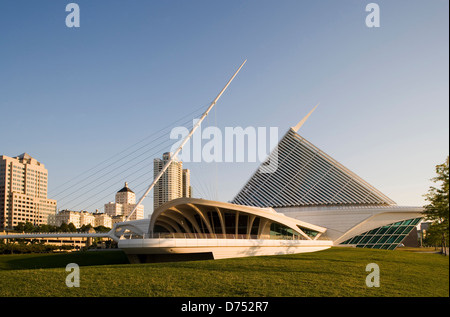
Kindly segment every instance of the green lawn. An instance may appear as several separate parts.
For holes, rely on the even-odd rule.
[[[46,296],[50,297],[71,296],[112,296],[193,297],[239,297],[243,296],[260,297],[336,297],[364,297],[377,296],[428,297],[449,296],[449,258],[438,254],[398,251],[344,248],[333,248],[319,252],[290,255],[255,257],[218,260],[130,265],[122,252],[92,252],[65,254],[0,255],[0,296]],[[80,267],[80,287],[67,288],[65,281],[68,274],[64,269],[68,263],[77,263]],[[377,263],[380,269],[380,287],[367,287],[365,283],[367,273],[365,269],[368,263]]]

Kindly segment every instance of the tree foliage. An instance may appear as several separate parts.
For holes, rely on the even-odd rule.
[[[34,225],[30,222],[19,222],[17,226],[13,227],[15,232],[35,233],[44,232],[42,233],[51,232],[88,232],[92,228],[97,232],[107,232],[111,230],[111,229],[103,226],[93,227],[89,224],[90,225],[83,225],[81,228],[77,229],[73,223],[68,223],[70,224],[63,223],[59,226],[54,226],[45,224],[39,225]]]
[[[435,183],[439,185],[438,187],[430,186],[428,193],[424,196],[429,203],[424,208],[424,214],[426,219],[432,221],[429,231],[430,235],[430,239],[434,240],[438,245],[442,246],[444,254],[446,251],[446,246],[448,245],[449,229],[449,158],[448,155],[446,161],[442,164],[436,165],[436,172],[437,176],[431,179]],[[440,243],[439,241],[440,236]]]
[[[74,248],[69,245],[64,245],[60,246],[34,242],[29,243],[25,243],[19,239],[11,239],[13,240],[17,240],[17,243],[5,243],[2,241],[0,241],[0,254],[12,254],[35,253],[47,253],[56,251],[71,250]]]
[[[60,246],[48,244],[38,240],[24,241],[24,239],[14,239],[13,234],[7,243],[0,238],[0,254],[38,253],[43,253],[66,250],[72,250],[75,248],[70,245],[64,245]],[[17,226],[13,227],[15,232],[35,233],[66,232],[89,232],[90,229],[94,229],[97,232],[107,232],[112,229],[103,226],[99,226],[94,228],[90,225],[85,225],[78,229],[77,229],[73,223],[68,223],[70,224],[63,223],[59,226],[54,226],[45,224],[39,225],[34,225],[30,222],[19,222]],[[97,246],[97,240],[94,239],[94,246]],[[110,245],[110,242],[106,244]]]

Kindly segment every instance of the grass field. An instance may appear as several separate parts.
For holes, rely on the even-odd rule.
[[[343,248],[332,248],[321,252],[290,255],[256,257],[216,260],[167,263],[155,263],[130,265],[122,252],[94,252],[53,254],[0,255],[0,297],[31,297],[67,297],[76,296],[91,297],[100,296],[143,297],[296,297],[370,297],[375,296],[398,297],[449,297],[449,257],[436,254],[401,251]],[[67,263],[77,263],[80,268],[80,287],[67,288],[65,281],[68,274],[65,270]],[[368,274],[365,269],[368,263],[377,263],[380,269],[380,287],[367,287],[365,281]]]

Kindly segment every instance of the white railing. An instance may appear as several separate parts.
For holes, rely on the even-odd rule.
[[[285,240],[306,240],[305,238],[300,236],[286,235],[267,235],[263,236],[242,234],[217,234],[195,233],[156,233],[150,234],[146,233],[141,235],[137,234],[126,234],[122,237],[125,239],[244,239],[249,240],[256,239]]]
[[[6,234],[0,234],[0,239],[19,239],[26,238],[24,239],[37,238],[42,238],[63,237],[108,237],[108,233],[98,233],[76,232],[40,232],[18,233],[13,233],[9,232]]]
[[[41,235],[60,234],[85,234],[88,232],[21,232],[23,233],[15,232],[8,232],[0,235],[10,235],[12,236],[17,235]]]

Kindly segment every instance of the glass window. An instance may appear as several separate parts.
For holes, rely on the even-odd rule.
[[[387,232],[389,228],[389,226],[383,226],[383,228],[382,226],[378,232],[379,234],[383,234]]]
[[[362,240],[364,236],[361,235],[361,236],[354,237],[352,240],[355,240],[350,243],[351,244],[357,244]]]
[[[379,229],[380,228],[376,228],[371,230],[366,234],[375,234]]]
[[[372,237],[373,236],[365,236],[361,241],[360,243],[362,244],[366,244]]]
[[[403,224],[401,225],[410,225],[413,220],[414,219],[411,219],[403,221]]]
[[[379,228],[376,228],[349,239],[341,244],[356,244],[361,247],[370,247],[375,244],[379,244],[383,243],[387,244],[382,248],[386,248],[390,250],[397,248],[396,247],[414,227],[414,226],[418,224],[422,218],[413,218],[383,226]]]
[[[387,230],[386,234],[392,234],[399,228],[396,226],[392,226]]]
[[[396,232],[396,234],[401,234],[405,232],[408,228],[408,226],[400,226]]]
[[[398,237],[398,235],[392,235],[387,239],[386,243],[394,243],[394,242]]]
[[[256,217],[253,222],[251,232],[250,234],[253,235],[257,235],[258,233],[259,226],[260,220],[260,218],[258,217]]]
[[[411,225],[415,225],[414,226],[418,224],[422,218],[416,218],[416,220],[415,218],[411,224]]]
[[[374,235],[371,240],[367,243],[369,244],[373,244],[377,243],[381,236],[379,235]]]
[[[216,211],[209,211],[208,214],[210,221],[211,225],[213,228],[213,232],[217,234],[219,233],[222,234],[222,230],[219,216]]]
[[[298,236],[298,234],[291,229],[281,224],[277,223],[272,223],[270,227],[270,235],[273,236],[291,236],[295,235]]]
[[[312,238],[313,238],[319,233],[316,231],[305,228],[302,227],[297,225],[297,227],[301,230],[307,235]]]
[[[236,215],[233,213],[232,213],[226,212],[228,213],[224,213],[224,218],[225,224],[226,234],[235,234],[235,225]]]
[[[248,220],[249,219],[248,215],[240,213],[238,217],[238,234],[243,235],[247,234],[247,230]]]

